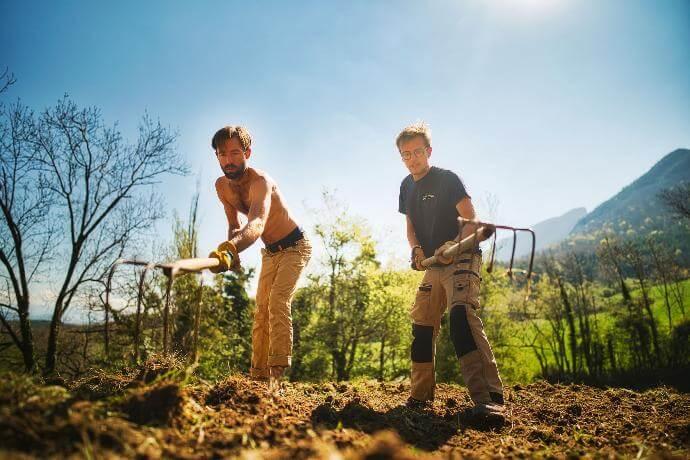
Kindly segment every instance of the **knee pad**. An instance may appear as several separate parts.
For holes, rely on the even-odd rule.
[[[427,363],[433,361],[433,326],[428,326],[413,324],[412,327],[413,338],[411,350],[411,358],[413,362],[420,363]]]
[[[456,352],[456,356],[460,358],[468,353],[477,349],[467,317],[467,305],[461,304],[455,304],[451,309],[449,314],[450,330],[450,336]]]

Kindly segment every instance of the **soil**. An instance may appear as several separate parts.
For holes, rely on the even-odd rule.
[[[506,387],[507,422],[500,424],[471,416],[471,403],[465,387],[439,384],[434,404],[422,409],[409,409],[404,404],[409,394],[409,382],[303,383],[283,383],[279,394],[269,392],[266,384],[236,374],[214,385],[202,382],[183,384],[188,377],[161,373],[151,382],[136,373],[107,377],[102,373],[74,384],[69,390],[58,386],[38,385],[20,377],[0,383],[0,458],[168,458],[179,459],[206,458],[367,458],[560,457],[690,458],[690,395],[661,387],[641,393],[623,389],[602,389],[579,385],[554,385],[544,382]]]

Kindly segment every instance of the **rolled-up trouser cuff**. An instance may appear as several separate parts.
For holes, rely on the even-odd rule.
[[[268,379],[269,377],[269,369],[267,368],[256,368],[252,367],[251,369],[250,367],[250,375],[255,378],[264,379]]]
[[[273,356],[269,356],[268,361],[268,367],[278,366],[287,367],[291,366],[291,356],[287,355],[277,355]]]

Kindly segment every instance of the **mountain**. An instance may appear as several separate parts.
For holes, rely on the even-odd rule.
[[[617,233],[630,231],[643,232],[655,226],[655,218],[668,215],[668,211],[659,200],[658,195],[660,191],[690,181],[690,149],[677,149],[667,155],[658,162],[645,174],[624,188],[616,195],[600,205],[578,222],[572,232],[574,234],[586,234],[601,230],[610,229]]]
[[[545,249],[566,239],[575,226],[587,213],[585,208],[575,208],[560,216],[545,220],[536,224],[531,227],[536,233],[536,252]],[[528,256],[531,249],[531,238],[528,233],[520,232],[517,237],[517,241],[515,257],[517,259]],[[512,234],[510,236],[499,240],[497,244],[496,259],[500,261],[509,261],[512,249]]]
[[[659,198],[659,193],[663,190],[690,182],[690,149],[677,149],[664,157],[647,172],[578,221],[566,240],[559,244],[556,252],[569,250],[586,251],[594,250],[605,235],[614,235],[620,238],[631,239],[653,235],[678,253],[680,264],[690,267],[690,222],[675,217]]]

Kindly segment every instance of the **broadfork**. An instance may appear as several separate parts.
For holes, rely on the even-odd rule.
[[[531,278],[533,271],[533,266],[536,244],[536,236],[533,230],[529,228],[520,228],[504,225],[500,225],[459,217],[458,220],[462,225],[471,224],[476,225],[475,231],[470,235],[443,251],[444,258],[451,258],[456,255],[474,250],[480,242],[487,240],[492,236],[494,237],[491,254],[490,262],[486,272],[492,273],[493,269],[496,247],[497,234],[496,230],[501,229],[513,231],[513,242],[509,267],[507,274],[513,280],[515,254],[517,242],[517,232],[528,232],[531,236],[531,249],[530,260],[526,278],[527,281],[525,301],[529,298],[531,286]],[[421,265],[426,268],[440,263],[435,255],[422,261]]]

